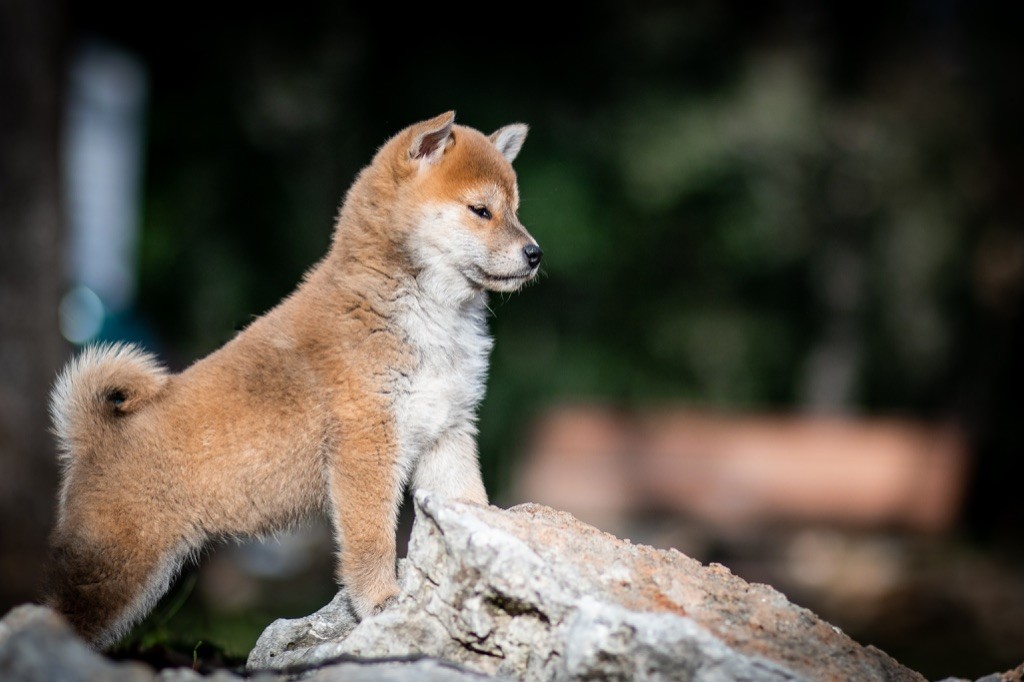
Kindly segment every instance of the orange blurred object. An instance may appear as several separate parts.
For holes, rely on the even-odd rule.
[[[564,509],[596,525],[612,525],[635,513],[660,512],[687,514],[712,523],[742,525],[775,522],[825,522],[864,527],[892,527],[936,534],[950,529],[959,515],[969,457],[964,437],[953,427],[893,418],[745,415],[729,416],[682,409],[629,414],[602,407],[568,406],[553,410],[539,421],[516,488],[517,497]]]

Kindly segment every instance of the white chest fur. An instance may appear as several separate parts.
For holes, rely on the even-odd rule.
[[[493,344],[487,331],[485,294],[480,293],[468,302],[454,306],[441,303],[428,296],[410,295],[404,299],[399,322],[415,358],[411,371],[396,378],[396,389],[393,407],[399,446],[399,462],[404,479],[424,453],[449,431],[458,430],[474,434],[478,406],[484,395],[489,353]]]

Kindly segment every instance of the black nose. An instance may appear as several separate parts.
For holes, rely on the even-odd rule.
[[[531,268],[537,267],[541,260],[543,252],[539,246],[535,244],[530,244],[523,248],[524,255],[528,263]]]

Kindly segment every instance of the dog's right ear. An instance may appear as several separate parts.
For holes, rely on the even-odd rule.
[[[419,161],[421,167],[436,164],[442,157],[451,139],[451,133],[455,115],[455,111],[449,111],[433,118],[415,125],[412,132],[412,142],[409,149],[409,158],[414,161]]]

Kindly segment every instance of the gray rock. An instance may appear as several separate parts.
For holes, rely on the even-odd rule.
[[[115,663],[88,647],[56,612],[46,607],[34,605],[22,605],[11,610],[0,622],[0,679],[12,682],[84,682],[98,680],[108,680],[112,682],[148,682],[153,679],[153,671],[143,664],[129,662]]]
[[[408,558],[400,566],[401,593],[392,607],[357,624],[344,591],[318,612],[304,619],[277,621],[266,630],[250,656],[248,679],[258,682],[289,680],[412,680],[469,682],[487,679],[563,680],[586,679],[621,680],[924,680],[876,649],[862,646],[767,586],[748,584],[719,565],[704,566],[680,553],[633,545],[585,525],[569,515],[533,504],[506,510],[462,504],[418,492],[415,498],[417,516]],[[46,607],[25,605],[12,610],[0,622],[0,680],[17,682],[99,680],[131,682],[189,682],[202,679],[224,682],[243,678],[224,670],[207,677],[185,668],[155,672],[141,663],[112,662],[80,641],[61,617]],[[1009,682],[1024,680],[1024,667],[982,679]]]
[[[435,659],[424,658],[410,661],[369,661],[337,663],[320,668],[308,676],[303,676],[301,680],[311,680],[315,682],[475,682],[497,679],[490,676],[481,675]]]
[[[674,679],[715,681],[748,680],[801,680],[805,678],[762,658],[745,656],[730,649],[691,619],[658,613],[637,613],[599,602],[584,596],[566,636],[564,677],[573,679]]]
[[[0,622],[0,680],[7,682],[193,682],[201,679],[210,682],[237,682],[246,678],[223,670],[204,676],[187,668],[166,669],[158,672],[139,662],[115,662],[89,647],[70,627],[62,617],[50,608],[29,604],[13,608]],[[252,682],[273,682],[283,679],[280,674],[249,677]]]
[[[1024,681],[1024,662],[1014,669],[1001,673],[995,673],[983,676],[973,682],[1020,682]],[[948,677],[936,682],[970,682],[970,680],[958,677]]]
[[[253,682],[272,682],[282,679],[282,675],[273,675],[262,673],[254,677],[244,678],[225,670],[218,670],[208,675],[204,675],[189,668],[168,668],[155,673],[154,682],[197,682],[201,680],[205,682],[240,682],[246,678]]]
[[[408,558],[401,570],[401,593],[391,608],[354,626],[342,594],[329,607],[306,619],[276,622],[249,656],[250,669],[280,669],[350,656],[374,658],[426,655],[451,661],[481,674],[533,680],[578,679],[782,680],[831,679],[924,680],[876,649],[862,646],[767,586],[748,584],[717,564],[706,567],[678,552],[633,545],[584,524],[567,514],[532,504],[507,510],[463,504],[420,492],[415,495],[416,517]]]
[[[344,639],[358,624],[346,593],[343,589],[337,593],[330,603],[311,615],[300,619],[278,619],[265,629],[248,658],[247,665],[248,669],[282,669],[292,666],[309,666],[331,658],[326,649],[318,649],[317,645]]]
[[[236,682],[244,679],[254,682],[280,682],[287,679],[357,682],[365,681],[402,682],[478,682],[483,679],[496,679],[461,668],[452,663],[419,656],[378,660],[321,661],[320,667],[305,665],[285,673],[258,671],[244,678],[223,669],[206,676],[187,668],[172,668],[156,672],[144,664],[132,662],[114,662],[85,644],[55,611],[38,605],[24,605],[11,610],[0,622],[0,679],[4,682]],[[346,616],[347,605],[342,597],[335,600],[326,608],[303,621],[307,636],[319,636],[328,633],[341,637],[356,623],[350,613]],[[267,640],[283,647],[291,644],[288,627],[272,628],[272,638]]]

